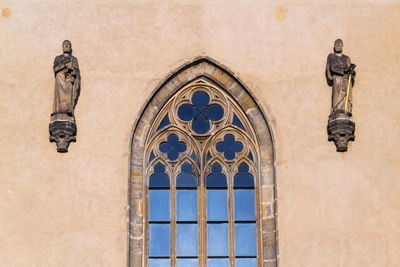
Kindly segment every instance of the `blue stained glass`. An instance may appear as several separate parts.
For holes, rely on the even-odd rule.
[[[222,169],[221,165],[217,163],[214,163],[211,167],[211,169],[212,173],[207,176],[206,182],[206,186],[209,187],[215,187],[226,188],[227,186],[227,180],[224,174],[220,172],[222,171]]]
[[[153,152],[152,150],[149,158],[149,162],[151,162],[155,157],[154,153]]]
[[[175,160],[179,157],[179,153],[186,151],[186,143],[179,141],[179,137],[174,134],[172,134],[167,137],[167,142],[162,142],[159,146],[160,151],[167,154],[169,160]]]
[[[182,173],[177,176],[177,180],[176,183],[177,187],[187,187],[196,188],[198,183],[197,181],[197,177],[191,173],[193,168],[192,168],[191,164],[187,163],[184,163],[181,167],[181,171]]]
[[[165,168],[163,164],[159,163],[157,163],[154,167],[154,174],[151,175],[149,179],[149,186],[150,188],[155,187],[160,187],[169,188],[170,184],[168,175],[165,172]]]
[[[177,187],[187,187],[196,188],[197,186],[197,177],[192,174],[186,173],[182,173],[178,175],[177,180]]]
[[[228,134],[224,136],[224,141],[219,142],[216,144],[216,148],[218,152],[223,152],[224,154],[225,159],[229,160],[233,160],[235,157],[237,152],[241,152],[242,151],[244,147],[242,143],[238,141],[235,141],[235,137],[231,134]]]
[[[229,259],[208,259],[208,267],[229,267]]]
[[[227,193],[227,191],[225,190],[212,190],[208,189],[207,192],[207,220],[210,221],[227,221],[228,219]]]
[[[235,212],[235,220],[238,221],[251,221],[255,220],[254,196],[254,190],[252,189],[238,189],[234,190]]]
[[[223,109],[220,105],[216,104],[211,104],[213,105],[209,105],[208,110],[207,108],[206,112],[208,116],[211,120],[216,121],[221,120],[224,114],[224,110]]]
[[[236,260],[236,267],[255,267],[257,266],[257,262],[256,258],[239,258],[237,259]]]
[[[149,245],[149,256],[152,257],[156,257],[169,256],[170,254],[170,225],[168,224],[150,224]]]
[[[198,259],[182,259],[178,258],[177,261],[177,267],[198,267]]]
[[[211,171],[214,172],[222,172],[222,166],[218,163],[214,163],[211,167]]]
[[[252,223],[253,224],[236,223],[235,226],[235,238],[236,256],[256,256],[256,225]]]
[[[165,127],[170,124],[169,118],[168,115],[168,113],[163,119],[160,124],[158,128],[157,127],[157,131]]]
[[[208,256],[228,256],[228,225],[227,223],[224,223],[220,224],[209,224],[207,225],[208,247]]]
[[[223,108],[218,104],[213,104],[209,105],[210,101],[210,96],[206,93],[202,91],[196,91],[193,95],[191,100],[193,104],[185,104],[181,105],[178,109],[178,116],[181,120],[188,121],[192,121],[192,130],[199,134],[204,134],[210,130],[210,120],[215,121],[222,119],[224,112]]]
[[[168,190],[150,190],[149,193],[149,220],[152,221],[169,221],[170,219],[170,191]]]
[[[248,158],[252,161],[254,161],[252,153],[251,152],[248,154]]]
[[[241,172],[248,172],[249,170],[249,166],[245,163],[244,162],[242,163],[238,166],[238,171]]]
[[[245,163],[241,163],[238,168],[239,173],[235,175],[234,180],[234,187],[254,187],[254,182],[253,175],[248,172],[249,170],[249,166]]]
[[[234,114],[232,124],[241,128],[244,130],[245,130],[244,126],[243,125],[236,115],[237,114]]]
[[[203,134],[209,131],[210,127],[209,121],[203,116],[199,116],[195,118],[194,117],[192,124],[192,128],[195,132],[199,134]]]
[[[188,121],[192,120],[195,113],[195,110],[194,110],[192,105],[187,104],[183,104],[185,105],[180,106],[178,110],[178,116],[181,120],[186,121]]]
[[[177,256],[197,256],[198,252],[198,241],[197,224],[177,224],[176,226],[177,230],[177,234],[176,249]]]
[[[170,259],[149,259],[149,267],[170,267]]]
[[[197,221],[198,208],[197,207],[197,190],[177,190],[176,193],[177,197],[176,195],[177,200],[176,203],[177,207],[176,209],[177,217],[177,221]]]
[[[193,154],[192,152],[191,158],[195,161],[197,161],[197,157],[194,152]]]
[[[157,163],[154,167],[153,169],[155,173],[165,173],[165,166],[161,163]]]
[[[207,154],[207,160],[211,159],[212,156],[211,155],[209,151]]]
[[[192,102],[197,108],[198,109],[204,108],[210,102],[210,98],[208,94],[202,91],[198,91],[194,93],[192,97]]]

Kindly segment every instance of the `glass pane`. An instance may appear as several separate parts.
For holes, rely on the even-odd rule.
[[[167,154],[169,160],[175,160],[179,157],[179,153],[186,151],[186,143],[179,141],[179,137],[174,134],[172,134],[167,137],[167,142],[163,142],[159,144],[159,147],[160,151]]]
[[[228,256],[228,224],[224,223],[222,224],[209,224],[207,225],[208,247],[208,256]]]
[[[241,152],[242,151],[244,147],[242,143],[238,141],[235,141],[235,137],[231,134],[228,134],[224,136],[224,140],[216,144],[216,148],[218,152],[223,152],[225,159],[229,160],[233,160],[235,157],[237,152]]]
[[[207,181],[207,187],[215,187],[226,188],[227,186],[227,181],[225,175],[221,173],[213,173],[209,175],[208,174]]]
[[[187,187],[196,188],[197,186],[197,177],[192,173],[193,169],[193,168],[190,163],[186,163],[181,166],[181,174],[178,175],[176,183],[177,187]]]
[[[170,267],[170,259],[149,259],[149,267]]]
[[[234,187],[254,187],[254,181],[253,176],[249,173],[240,173],[236,175],[235,174],[234,183]]]
[[[149,245],[149,256],[152,257],[169,256],[170,254],[170,225],[168,224],[150,224]]]
[[[199,134],[203,134],[210,130],[210,124],[208,119],[204,116],[202,115],[196,116],[192,123],[192,128],[195,132]]]
[[[163,119],[160,124],[158,128],[156,129],[159,130],[165,127],[170,124],[169,118],[168,115],[168,113]]]
[[[215,187],[226,188],[227,186],[227,180],[225,176],[222,172],[222,168],[220,164],[216,163],[214,163],[211,168],[211,174],[208,175],[206,181],[206,186],[209,187]]]
[[[177,229],[177,233],[176,250],[177,256],[197,256],[198,252],[197,250],[198,246],[198,241],[197,224],[178,224],[176,225]]]
[[[178,190],[176,191],[177,199],[176,203],[177,207],[176,209],[177,215],[177,221],[197,221],[197,214],[198,210],[197,205],[197,190]]]
[[[195,111],[192,105],[187,104],[183,104],[185,105],[180,106],[178,110],[178,116],[181,120],[185,121],[189,121],[192,120],[195,113]]]
[[[244,130],[244,126],[243,125],[236,115],[234,113],[234,115],[233,119],[232,124],[241,128]]]
[[[197,91],[199,92],[195,92],[192,97],[192,101],[193,105],[195,105],[197,109],[201,109],[200,110],[205,107],[205,106],[209,104],[210,100],[210,98],[208,94],[202,91]]]
[[[250,172],[249,174],[249,168],[248,164],[244,163],[241,163],[238,167],[238,174],[235,175],[234,180],[234,187],[254,187],[254,181],[253,176]]]
[[[196,188],[197,186],[197,177],[192,174],[186,173],[181,173],[177,178],[177,187],[192,187]]]
[[[170,191],[168,190],[150,190],[149,193],[149,220],[152,221],[169,221],[170,219]]]
[[[152,150],[149,158],[149,162],[151,162],[155,157],[154,153],[153,152]]]
[[[224,111],[222,107],[220,105],[216,104],[210,104],[206,111],[207,115],[210,119],[214,121],[218,121],[218,120],[222,119],[223,115],[224,115]]]
[[[154,167],[154,174],[151,175],[149,181],[149,187],[162,187],[169,188],[170,184],[168,175],[165,172],[165,167],[163,164],[159,163],[157,163]]]
[[[177,259],[177,267],[197,267],[198,265],[198,259]]]
[[[207,220],[210,221],[227,221],[228,219],[227,197],[227,191],[225,190],[214,190],[208,189],[207,192]]]
[[[242,224],[239,223],[235,224],[235,238],[236,256],[256,256],[256,225],[254,224]]]
[[[234,190],[235,212],[235,220],[238,221],[251,221],[255,220],[254,196],[254,189],[236,189]]]
[[[227,259],[208,259],[208,267],[229,267],[229,260]]]
[[[240,259],[236,259],[236,267],[256,267],[257,265],[257,260],[255,258],[245,259],[247,258],[242,258]]]

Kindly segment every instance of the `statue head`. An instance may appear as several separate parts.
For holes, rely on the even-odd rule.
[[[334,46],[334,52],[337,53],[341,53],[343,48],[343,41],[341,39],[337,39],[336,41],[335,39]]]
[[[72,45],[70,41],[69,40],[65,40],[62,45],[63,52],[66,53],[71,54],[72,52]]]

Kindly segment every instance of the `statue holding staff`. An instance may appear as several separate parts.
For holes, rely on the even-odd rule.
[[[77,131],[75,118],[74,114],[74,110],[77,103],[80,92],[81,77],[77,58],[72,55],[72,46],[70,40],[65,40],[62,45],[63,53],[55,58],[53,66],[55,81],[53,105],[53,109],[51,115],[51,121],[49,125],[50,142],[56,142],[57,146],[57,151],[63,153],[68,152],[69,143],[76,141],[76,135]]]
[[[334,43],[334,53],[329,54],[327,59],[326,68],[326,76],[332,87],[332,98],[331,115],[339,113],[346,113],[351,117],[352,107],[352,87],[354,83],[354,79],[355,73],[354,69],[357,65],[351,64],[350,58],[342,53],[343,46],[343,42],[341,39],[337,39]]]
[[[72,56],[72,46],[70,40],[65,40],[62,45],[63,53],[55,58],[53,67],[55,78],[55,91],[53,105],[53,111],[52,115],[57,114],[67,114],[72,117],[74,113],[74,109],[78,99],[80,91],[80,73],[79,68],[78,61],[76,57]]]
[[[327,131],[328,129],[328,141],[334,141],[338,152],[345,152],[348,148],[348,141],[355,141],[354,131],[355,133],[355,124],[352,120],[352,88],[354,84],[355,69],[356,65],[351,63],[350,58],[342,53],[343,46],[343,42],[341,39],[337,39],[334,43],[334,52],[328,55],[325,72],[328,83],[328,85],[332,87],[331,112],[329,116]]]

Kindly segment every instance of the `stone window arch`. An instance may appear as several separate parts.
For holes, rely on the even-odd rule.
[[[229,262],[229,266],[247,266],[250,262],[259,266],[277,266],[274,161],[272,137],[265,117],[254,99],[240,81],[231,73],[209,58],[201,58],[188,63],[166,79],[152,95],[134,126],[131,147],[129,190],[129,266],[148,266],[151,262],[157,265],[188,266],[195,261],[200,266],[222,266]],[[180,239],[183,233],[190,233],[193,238],[189,243]],[[219,242],[213,249],[212,234],[218,235]],[[246,238],[253,235],[254,245],[239,245],[248,242]],[[161,236],[165,236],[170,242],[159,242]],[[252,207],[254,212],[245,211],[247,207]],[[158,238],[148,238],[152,235]]]

